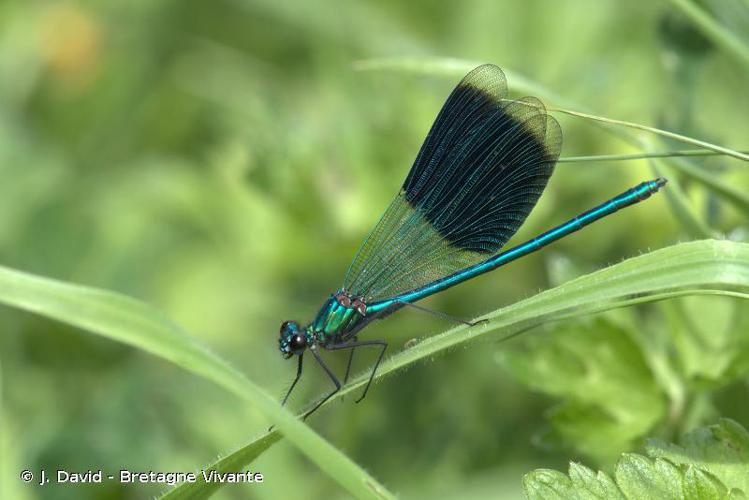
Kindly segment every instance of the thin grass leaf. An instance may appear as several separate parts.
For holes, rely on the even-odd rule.
[[[431,75],[454,76],[462,76],[483,63],[474,61],[450,58],[420,58],[395,57],[391,58],[379,58],[356,61],[352,64],[352,68],[357,71],[392,71]],[[512,83],[511,92],[531,94],[542,99],[568,107],[578,107],[573,103],[542,85],[525,76],[510,69],[502,68],[506,76]]]
[[[728,292],[744,298],[749,290],[749,244],[722,240],[702,240],[677,244],[636,257],[586,275],[509,306],[499,309],[480,318],[488,320],[475,327],[462,325],[422,341],[410,349],[395,354],[382,363],[377,375],[378,379],[404,368],[412,363],[480,339],[504,339],[539,325],[574,314],[579,315],[619,307],[626,304],[634,298],[656,297],[660,300],[689,293],[699,294],[703,288]],[[362,373],[340,391],[335,397],[341,397],[366,383],[368,373]]]
[[[669,159],[669,166],[696,182],[702,185],[734,205],[749,216],[749,194],[722,181],[719,177],[694,166],[683,158],[688,157],[721,156],[725,154],[708,150],[681,150],[677,151],[652,152],[612,155],[595,155],[562,157],[558,159],[558,163],[598,162],[649,159]],[[673,198],[680,196],[682,202],[677,204],[690,214],[690,218],[695,220],[694,231],[688,232],[699,238],[715,236],[706,225],[699,221],[685,202],[686,198],[684,197],[678,184],[672,183],[668,190],[667,197],[675,210],[677,203]],[[665,172],[662,166],[657,169],[661,175],[667,178],[673,177]],[[748,153],[742,150],[743,155]]]
[[[622,154],[593,155],[560,157],[556,163],[595,162],[638,160],[640,159],[661,158],[699,157],[712,156],[725,156],[725,153],[701,149],[696,150],[687,150],[665,151],[659,152],[655,151],[639,153]],[[743,154],[749,154],[749,151],[738,151]],[[708,176],[708,174],[703,175]]]
[[[709,14],[689,0],[670,0],[672,4],[688,17],[703,34],[717,45],[741,60],[747,66],[749,66],[749,48],[745,43],[726,28],[713,19]]]
[[[749,161],[749,154],[744,153],[728,148],[672,132],[632,122],[614,119],[609,118],[567,109],[549,107],[548,110],[607,124],[618,125],[625,127],[648,132],[680,142],[696,146],[719,153],[734,157],[745,161]]]
[[[633,258],[578,278],[514,304],[497,310],[485,316],[488,321],[476,327],[460,326],[424,340],[412,347],[393,355],[382,363],[375,377],[378,380],[414,363],[428,359],[469,342],[494,339],[506,340],[543,324],[622,307],[692,295],[723,295],[749,300],[749,244],[728,241],[704,240],[675,245]],[[370,373],[366,371],[357,376],[330,400],[335,400],[364,385]],[[243,456],[257,441],[249,444],[235,453]],[[194,484],[182,484],[177,490],[192,491]]]
[[[191,372],[214,382],[245,400],[277,426],[282,433],[325,473],[357,498],[389,498],[393,496],[361,468],[284,408],[271,396],[222,359],[209,351],[183,332],[177,325],[143,302],[112,292],[70,284],[0,267],[0,303],[35,313],[79,327],[85,330],[135,347],[165,359]]]
[[[720,180],[718,176],[705,171],[697,167],[682,159],[675,158],[668,162],[673,168],[688,178],[701,184],[735,206],[749,216],[749,195],[746,190],[739,189]]]
[[[6,425],[4,420],[5,410],[3,406],[5,399],[3,391],[4,377],[3,379],[2,363],[0,363],[0,456],[5,457],[5,451],[4,447],[6,444],[5,439]],[[3,498],[12,498],[11,493],[14,488],[10,481],[2,481],[0,484],[0,496]]]
[[[711,153],[729,156],[745,161],[749,160],[749,154],[714,144],[646,125],[608,118],[570,109],[549,107],[548,110],[586,119],[598,124],[615,125],[626,128],[602,127],[607,131],[643,151],[640,155],[608,155],[597,158],[605,161],[611,159],[655,158],[671,156],[671,153],[658,153],[651,151],[652,140],[629,132],[627,128],[644,131],[674,140],[703,148]],[[355,63],[355,68],[361,70],[390,70],[407,71],[431,74],[461,74],[479,64],[475,62],[456,59],[424,59],[390,58],[388,59],[371,59]],[[696,238],[712,238],[717,234],[704,222],[697,217],[676,182],[672,183],[666,195],[676,217],[688,234]],[[533,93],[550,101],[567,102],[568,107],[583,108],[549,91],[543,86],[524,77],[508,72],[514,84],[525,91]],[[742,207],[746,197],[743,193],[718,188],[715,192],[738,204]],[[707,187],[715,187],[715,183],[709,183],[707,175],[694,176],[694,179]],[[579,161],[582,157],[562,158],[561,162]],[[699,155],[692,151],[680,154],[686,156]],[[664,171],[668,168],[660,165],[659,170]]]
[[[503,70],[515,90],[532,93],[546,101],[562,105],[565,107],[547,107],[548,111],[557,112],[590,120],[596,122],[625,127],[648,132],[749,162],[749,154],[739,152],[735,150],[679,134],[641,124],[599,116],[566,108],[582,108],[538,83],[511,70]],[[357,70],[392,70],[412,72],[424,74],[451,75],[462,75],[482,63],[457,59],[443,58],[382,58],[357,61],[352,66]],[[640,148],[636,137],[630,136],[627,140]]]
[[[667,201],[671,207],[674,215],[687,234],[692,238],[697,239],[708,238],[716,236],[715,232],[710,229],[706,222],[702,221],[694,212],[690,206],[684,193],[678,183],[671,183],[668,189],[663,191]],[[668,178],[673,178],[670,168],[656,159],[651,159],[650,162],[656,176]]]
[[[223,458],[218,460],[203,470],[207,472],[213,470],[219,473],[234,472],[241,470],[271,446],[282,438],[279,432],[271,432],[254,441],[250,444]],[[202,474],[197,474],[197,481],[193,483],[185,483],[172,489],[158,498],[165,500],[195,500],[208,498],[220,488],[223,483],[215,482],[205,482]],[[184,487],[190,485],[189,489]]]

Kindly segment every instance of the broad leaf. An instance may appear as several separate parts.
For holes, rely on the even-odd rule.
[[[749,473],[749,432],[735,422],[723,418],[718,424],[697,429],[685,436],[680,446],[654,441],[647,447],[647,456],[631,453],[622,454],[616,465],[613,477],[601,471],[596,473],[582,465],[571,463],[567,475],[557,471],[540,469],[525,475],[523,482],[526,495],[530,500],[541,499],[571,498],[609,500],[668,500],[679,498],[703,500],[744,499]]]
[[[650,456],[666,458],[675,463],[686,464],[694,464],[717,477],[729,488],[737,488],[749,493],[749,432],[735,421],[728,419],[721,419],[718,423],[710,426],[697,428],[684,436],[681,445],[669,444],[659,440],[651,440],[647,446],[647,451]]]
[[[522,349],[509,349],[500,352],[502,363],[517,380],[534,389],[564,400],[550,412],[551,425],[564,442],[573,444],[580,452],[593,457],[599,462],[613,461],[621,450],[631,448],[635,439],[642,437],[663,417],[666,405],[665,398],[647,364],[639,347],[629,336],[627,332],[600,318],[589,326],[583,323],[569,324],[553,330],[551,334],[528,337]]]

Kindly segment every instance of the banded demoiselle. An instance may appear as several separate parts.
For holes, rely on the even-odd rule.
[[[303,328],[297,321],[283,321],[280,331],[279,348],[286,359],[296,356],[298,360],[297,374],[283,401],[284,405],[301,377],[304,352],[309,350],[334,384],[336,388],[305,414],[305,419],[341,388],[341,382],[320,356],[318,348],[350,351],[344,382],[348,379],[354,350],[359,347],[379,347],[378,357],[358,402],[364,398],[388,345],[384,340],[359,340],[358,335],[370,322],[384,318],[405,306],[431,312],[415,302],[529,254],[623,208],[645,200],[665,184],[664,178],[644,182],[550,230],[524,243],[504,251],[499,251],[524,222],[542,193],[552,173],[561,149],[562,137],[560,126],[537,98],[508,99],[506,80],[501,68],[486,64],[478,67],[465,76],[448,97],[431,128],[401,189],[357,252],[344,278],[342,287],[328,298],[313,321]]]

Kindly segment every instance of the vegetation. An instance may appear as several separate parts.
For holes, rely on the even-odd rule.
[[[744,0],[645,2],[443,2],[273,2],[269,0],[184,1],[178,2],[4,2],[0,10],[0,233],[0,498],[231,498],[390,498],[743,498],[749,494],[747,375],[749,368],[749,194],[748,151],[749,5]],[[388,339],[391,349],[366,400],[355,406],[372,358],[356,355],[358,376],[306,423],[294,418],[330,385],[311,363],[287,410],[278,404],[296,370],[277,353],[278,326],[283,319],[309,320],[339,283],[358,245],[399,187],[443,99],[465,71],[485,61],[505,68],[512,95],[537,95],[563,124],[564,153],[546,193],[513,242],[522,242],[643,180],[664,174],[670,181],[662,193],[521,261],[426,300],[423,305],[458,316],[487,318],[478,328],[456,327],[408,310],[367,329],[367,337]],[[21,470],[42,471],[253,471],[263,473],[263,484],[135,484],[37,485],[19,480]],[[327,356],[337,370],[345,369],[345,356]]]

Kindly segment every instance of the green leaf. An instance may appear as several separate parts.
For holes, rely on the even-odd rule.
[[[236,472],[241,470],[271,446],[281,439],[281,435],[276,432],[268,434],[224,458],[217,461],[205,470],[207,472],[213,470],[219,473]],[[218,482],[205,482],[203,474],[197,474],[197,481],[193,483],[182,483],[164,494],[158,498],[170,500],[180,499],[187,500],[192,500],[208,498],[223,485]]]
[[[558,471],[544,469],[540,469],[525,475],[523,479],[523,484],[526,496],[531,500],[539,499],[548,500],[564,500],[575,497],[575,489],[570,478]]]
[[[726,497],[727,493],[727,488],[716,479],[708,473],[699,469],[692,465],[687,465],[683,483],[684,496],[688,498],[712,498],[721,499]]]
[[[515,379],[534,389],[563,400],[550,414],[551,425],[565,443],[573,443],[576,449],[600,462],[613,461],[623,449],[630,448],[634,440],[643,437],[663,416],[666,409],[665,398],[647,364],[640,348],[627,332],[600,318],[591,325],[579,324],[564,324],[549,335],[529,337],[522,347],[498,352],[499,360]]]
[[[617,484],[621,486],[624,493],[628,498],[655,499],[683,498],[683,492],[681,486],[682,475],[676,466],[664,460],[659,459],[654,462],[640,455],[634,454],[624,454],[616,467],[615,476]]]
[[[713,156],[726,156],[725,153],[701,149],[695,149],[691,150],[653,151],[639,153],[621,154],[588,155],[578,156],[566,156],[558,158],[557,163],[595,162],[622,161],[657,158],[666,158],[682,160],[686,157],[687,158]],[[719,182],[715,182],[715,177],[690,164],[684,164],[690,166],[695,178],[699,177],[706,185],[714,185],[715,191],[730,191],[730,195],[735,198],[738,203],[746,204],[749,198],[741,191]],[[749,151],[740,151],[740,153],[749,155]]]
[[[577,117],[584,118],[591,121],[612,125],[616,125],[646,132],[679,142],[699,147],[749,162],[749,155],[735,150],[687,136],[654,127],[632,122],[604,117],[578,111],[568,109],[548,107],[549,111],[557,112]]]
[[[717,300],[713,297],[686,297],[673,302],[663,309],[669,320],[669,334],[678,355],[677,359],[684,378],[704,388],[710,388],[732,382],[745,373],[749,367],[749,315],[745,304],[739,301]]]
[[[358,71],[395,71],[430,75],[455,76],[461,77],[484,62],[450,58],[428,58],[392,57],[361,60],[354,62],[353,68]],[[572,103],[540,84],[511,69],[503,68],[503,72],[512,84],[510,90],[512,92],[528,93],[547,101],[574,107]]]
[[[537,326],[562,319],[585,315],[634,304],[688,295],[713,294],[749,298],[745,292],[749,290],[749,244],[729,241],[706,240],[678,244],[645,254],[572,280],[564,284],[483,316],[487,321],[473,327],[462,325],[423,340],[411,348],[393,355],[382,363],[375,378],[380,379],[417,361],[428,359],[439,353],[482,339],[506,339]],[[364,385],[369,377],[366,371],[354,379],[331,399],[339,398]]]
[[[277,401],[218,356],[212,353],[183,332],[178,326],[144,303],[116,293],[70,284],[0,267],[0,302],[15,307],[46,316],[135,347],[165,359],[191,372],[214,382],[239,396],[273,422],[286,437],[326,473],[356,497],[365,498],[391,497],[390,493],[356,464],[281,406]],[[236,463],[237,457],[233,455],[225,459]],[[257,443],[255,448],[261,451],[262,445]],[[262,437],[267,442],[274,438]]]
[[[742,498],[743,492],[739,490],[728,490],[725,485],[711,474],[692,465],[679,466],[665,459],[659,458],[654,460],[638,454],[623,454],[616,467],[614,479],[600,471],[596,473],[582,465],[571,463],[567,476],[557,471],[541,469],[527,474],[523,479],[523,487],[529,500],[541,499],[545,500],[556,499],[607,500],[670,500],[678,498],[687,498],[695,500],[720,500],[728,498]]]
[[[669,163],[673,168],[692,180],[701,184],[708,189],[712,191],[744,212],[744,214],[749,215],[749,196],[746,189],[743,189],[739,186],[735,186],[721,180],[719,176],[706,170],[700,168],[686,161],[682,158],[671,158]]]
[[[622,454],[616,466],[613,480],[603,472],[596,473],[582,465],[571,463],[567,476],[554,470],[540,469],[525,475],[523,483],[526,494],[530,499],[568,498],[660,500],[669,500],[675,498],[686,498],[698,500],[743,499],[749,479],[749,432],[736,422],[722,418],[716,425],[699,428],[683,437],[681,446],[653,441],[646,447],[647,457],[639,454],[629,453]]]
[[[357,61],[353,67],[358,70],[391,70],[443,75],[447,74],[461,76],[482,63],[471,61],[446,58],[410,58],[396,57]],[[595,122],[643,131],[746,161],[749,161],[749,155],[729,148],[654,127],[631,122],[604,117],[585,112],[548,106],[548,110],[586,119]],[[505,70],[511,89],[530,93],[546,101],[571,108],[575,107],[580,109],[581,107],[548,89],[544,86],[511,70]],[[622,137],[626,138],[631,144],[640,147],[639,138],[628,132],[623,131]]]
[[[728,52],[741,60],[745,66],[749,66],[749,48],[744,42],[725,27],[721,25],[713,19],[702,9],[693,2],[689,0],[670,0],[672,4],[683,12],[695,25],[704,35]]]
[[[746,500],[747,496],[742,490],[733,488],[729,492],[727,498],[730,500]]]
[[[725,498],[728,490],[719,481],[702,472],[698,473],[690,466],[682,468],[664,459],[659,458],[652,460],[637,454],[624,454],[617,465],[615,475],[617,484],[627,498],[649,500],[665,500],[677,498],[691,498],[703,500]]]
[[[576,489],[576,493],[579,498],[602,499],[619,499],[623,500],[625,498],[613,480],[607,475],[600,471],[596,473],[583,465],[571,462],[568,473],[573,485]]]
[[[749,295],[741,291],[749,291],[749,244],[726,241],[706,240],[675,245],[640,256],[583,276],[487,315],[488,321],[475,327],[460,326],[429,338],[384,360],[375,377],[376,382],[417,362],[428,359],[462,345],[486,339],[507,339],[534,327],[563,319],[641,303],[695,294],[725,295],[747,299]],[[334,401],[364,385],[370,373],[366,371],[357,376],[329,401]]]
[[[586,119],[597,124],[603,125],[604,129],[644,152],[638,155],[606,155],[600,160],[639,158],[657,158],[665,155],[651,151],[650,145],[653,141],[644,141],[642,136],[635,134],[632,130],[645,131],[668,139],[698,147],[716,154],[730,156],[745,161],[749,161],[749,154],[690,137],[649,126],[595,115],[588,112],[576,111],[568,108],[586,109],[582,105],[558,95],[544,86],[509,69],[506,73],[513,89],[529,93],[565,108],[548,108],[548,110]],[[461,76],[467,71],[477,66],[478,62],[446,58],[410,58],[395,57],[359,61],[354,64],[356,70],[387,70],[413,72],[428,74]],[[666,194],[677,219],[694,238],[714,237],[712,230],[696,216],[676,183],[676,179],[672,179],[671,187]],[[745,195],[710,175],[697,173],[695,169],[680,165],[676,167],[697,182],[746,211],[747,207],[747,200]],[[561,162],[587,160],[586,156],[560,159]],[[695,7],[686,0],[681,0],[680,7]],[[604,125],[615,125],[619,127],[609,127]],[[672,156],[679,156],[678,151]],[[718,33],[723,28],[718,27]]]
[[[717,424],[706,427],[698,428],[684,436],[681,445],[665,443],[659,440],[653,440],[648,443],[647,450],[648,454],[654,457],[661,457],[666,458],[675,463],[693,464],[704,470],[709,472],[719,479],[729,488],[740,489],[745,492],[749,491],[749,432],[736,422],[729,419],[721,419]]]
[[[664,193],[674,215],[688,236],[695,239],[715,236],[715,232],[710,229],[707,225],[695,212],[689,204],[687,197],[678,183],[672,182]],[[662,162],[656,159],[651,159],[650,161],[656,175],[672,179],[674,178],[670,168]]]

